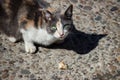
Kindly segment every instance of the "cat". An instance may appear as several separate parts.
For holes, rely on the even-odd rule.
[[[59,41],[62,41],[67,37],[71,30],[73,26],[73,22],[72,18],[73,14],[73,6],[72,4],[67,8],[63,14],[54,12],[51,13],[50,11],[46,9],[42,9],[40,5],[39,5],[37,0],[0,0],[0,30],[7,35],[9,40],[13,42],[15,42],[21,39],[23,39],[25,46],[25,51],[29,53],[33,53],[36,51],[36,47],[35,47],[34,43],[40,44],[46,46],[48,46]]]

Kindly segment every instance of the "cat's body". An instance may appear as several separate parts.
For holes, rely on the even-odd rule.
[[[25,44],[25,48],[26,52],[30,52],[31,53],[35,52],[36,48],[33,43],[35,42],[36,43],[41,44],[46,46],[50,45],[55,42],[60,40],[64,40],[69,33],[71,28],[72,28],[73,23],[72,22],[72,5],[66,10],[64,14],[57,14],[59,13],[53,14],[47,10],[42,10],[40,6],[37,2],[37,0],[18,0],[20,1],[14,0],[1,0],[0,3],[0,30],[2,31],[9,36],[9,40],[13,42],[15,42],[20,39],[23,38]]]

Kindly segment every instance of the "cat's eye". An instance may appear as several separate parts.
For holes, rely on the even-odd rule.
[[[52,31],[56,31],[57,30],[56,26],[52,26],[51,29]]]
[[[64,29],[69,30],[71,29],[71,27],[68,23],[67,25],[64,25]]]

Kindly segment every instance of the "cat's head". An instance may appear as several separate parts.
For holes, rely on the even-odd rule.
[[[60,40],[65,39],[63,38],[67,38],[66,37],[70,32],[73,26],[72,16],[73,14],[73,5],[70,5],[67,9],[63,14],[58,13],[52,14],[51,12],[47,11],[45,13],[45,20],[47,24],[47,25],[46,29],[48,33],[52,35],[56,38]]]

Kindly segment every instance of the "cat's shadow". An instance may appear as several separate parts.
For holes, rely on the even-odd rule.
[[[87,34],[83,32],[79,31],[74,28],[71,33],[70,35],[69,33],[69,35],[65,40],[63,43],[59,44],[54,44],[50,46],[49,46],[45,48],[54,49],[63,49],[72,50],[79,54],[87,54],[98,46],[98,43],[100,39],[106,36],[106,34],[99,34],[101,35],[95,34]]]

